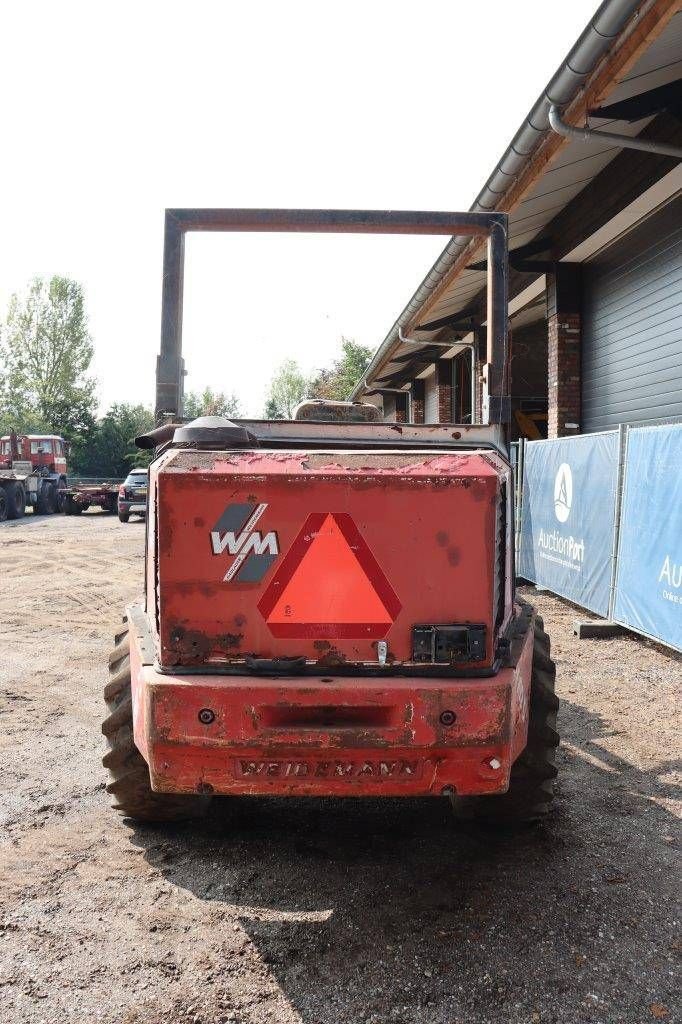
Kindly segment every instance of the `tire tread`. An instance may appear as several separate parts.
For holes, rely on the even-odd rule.
[[[139,822],[166,822],[198,817],[204,814],[211,799],[200,795],[169,794],[157,793],[151,789],[148,766],[135,744],[133,732],[133,718],[128,628],[127,623],[116,635],[115,646],[109,657],[109,680],[104,689],[105,704],[108,712],[102,723],[102,732],[107,737],[108,748],[101,761],[110,779],[105,789],[113,797],[112,806],[124,816]]]

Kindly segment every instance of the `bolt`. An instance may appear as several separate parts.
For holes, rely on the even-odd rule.
[[[198,716],[200,722],[205,725],[210,725],[215,719],[215,714],[212,710],[208,708],[204,708],[199,711]]]
[[[453,725],[456,720],[456,713],[451,710],[444,710],[440,715],[440,723],[444,726],[448,727]]]

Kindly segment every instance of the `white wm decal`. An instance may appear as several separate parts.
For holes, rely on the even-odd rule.
[[[228,531],[221,537],[219,531],[211,531],[211,539],[213,554],[220,555],[227,549],[228,554],[237,557],[224,577],[224,581],[230,581],[238,571],[251,551],[258,555],[267,553],[275,556],[279,554],[276,532],[271,531],[264,535],[259,531],[253,531],[254,527],[267,508],[267,503],[262,503],[257,506],[241,532],[237,535],[232,531]]]

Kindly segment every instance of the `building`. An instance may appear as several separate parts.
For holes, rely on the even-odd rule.
[[[512,399],[512,436],[562,436],[682,417],[682,5],[679,0],[606,0],[538,99],[472,206],[472,211],[507,211],[510,225],[510,379]],[[484,254],[471,239],[452,239],[379,347],[352,397],[383,404],[384,419],[417,422],[470,422],[480,417],[485,299]],[[567,137],[570,126],[590,129]],[[645,148],[626,148],[622,136]]]

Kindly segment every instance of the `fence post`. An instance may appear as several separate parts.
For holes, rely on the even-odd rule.
[[[626,454],[627,446],[628,428],[627,424],[620,424],[618,430],[619,435],[618,442],[618,466],[616,482],[615,505],[612,554],[611,577],[609,599],[608,619],[613,620],[615,603],[620,535],[622,503],[625,478]]]
[[[523,487],[525,447],[525,438],[521,437],[517,444],[517,452],[515,482],[515,506],[514,541],[515,565],[518,566],[520,554],[520,546],[522,519]]]

